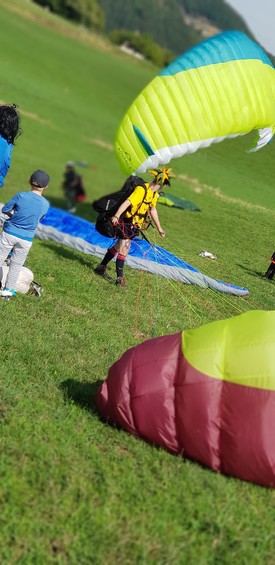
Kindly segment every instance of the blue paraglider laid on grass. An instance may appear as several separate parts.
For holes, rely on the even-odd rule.
[[[151,244],[144,239],[133,238],[131,248],[125,264],[131,267],[146,271],[167,278],[187,284],[193,284],[205,288],[210,288],[225,293],[240,296],[247,296],[249,293],[248,289],[214,279],[203,274],[198,270],[163,248],[159,246]],[[94,224],[86,220],[51,206],[43,221],[39,225],[36,232],[36,237],[46,240],[51,240],[66,245],[84,253],[94,255],[103,259],[107,249],[112,245],[112,240],[99,234],[96,229]]]

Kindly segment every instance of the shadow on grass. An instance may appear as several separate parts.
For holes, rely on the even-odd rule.
[[[82,258],[83,252],[76,250],[72,248],[67,248],[63,247],[63,244],[52,242],[43,239],[43,247],[48,248],[55,253],[60,257],[71,260],[75,260],[80,264],[93,270],[99,261],[98,257],[92,256],[94,255],[86,254]]]
[[[91,222],[95,223],[97,218],[98,214],[97,212],[93,210],[92,203],[90,202],[86,202],[88,203],[76,203],[76,211],[74,215],[78,216]],[[67,211],[66,201],[63,199],[50,196],[47,198],[50,203],[51,206],[57,208]]]
[[[266,280],[263,272],[256,271],[245,266],[241,264],[237,264],[237,266],[238,266],[251,275],[256,277],[261,278]]]
[[[94,258],[92,255],[86,255],[87,258],[83,258],[79,255],[82,253],[72,248],[65,249],[63,244],[59,244],[45,240],[43,240],[43,246],[47,247],[61,257],[72,260],[76,260],[83,265],[93,269],[98,263],[98,258]],[[77,203],[77,211],[75,215],[85,219],[91,222],[95,222],[97,218],[98,214],[93,210],[91,203],[83,204],[85,203]],[[49,199],[51,206],[67,211],[66,208],[66,202],[62,199],[51,197]],[[95,261],[89,261],[92,256]]]
[[[98,411],[96,407],[96,394],[97,390],[104,381],[99,380],[93,383],[83,382],[78,381],[73,379],[67,379],[60,384],[59,388],[62,390],[65,402],[73,402],[78,405],[82,408],[94,414],[98,415]]]

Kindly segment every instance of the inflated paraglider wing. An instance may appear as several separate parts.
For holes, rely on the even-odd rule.
[[[119,425],[129,432],[150,442],[208,466],[214,470],[260,484],[275,487],[275,370],[274,365],[275,311],[251,311],[242,315],[209,324],[196,329],[149,340],[127,351],[109,370],[109,376],[97,391],[97,407],[102,417],[108,421]]]
[[[157,76],[152,81],[136,99],[124,117],[118,130],[115,143],[116,154],[123,168],[128,174],[135,172],[142,173],[161,164],[167,164],[172,159],[211,145],[226,138],[245,134],[255,129],[261,130],[255,149],[260,148],[270,141],[274,132],[275,118],[275,70],[267,55],[259,45],[240,32],[231,30],[210,38],[194,47],[173,62]]]

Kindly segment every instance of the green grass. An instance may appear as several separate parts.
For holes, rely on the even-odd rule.
[[[42,299],[21,295],[9,303],[1,303],[0,464],[0,548],[1,564],[133,564],[221,564],[274,563],[274,491],[229,478],[156,448],[102,422],[96,410],[95,391],[114,361],[128,348],[153,335],[164,335],[255,309],[274,309],[275,286],[262,278],[274,248],[274,169],[273,144],[254,156],[244,153],[251,140],[250,136],[226,142],[173,163],[179,178],[172,184],[175,194],[195,202],[203,212],[191,213],[159,206],[159,213],[168,237],[161,244],[210,276],[249,288],[250,298],[242,299],[176,283],[126,268],[128,288],[124,292],[95,277],[93,271],[98,259],[51,242],[35,240],[27,264],[43,287]],[[12,165],[0,197],[4,202],[17,191],[26,188],[30,173],[37,168],[47,169],[52,179],[47,195],[53,205],[65,206],[60,186],[65,160],[86,160],[91,167],[82,170],[89,200],[79,207],[78,214],[93,222],[95,218],[91,205],[93,199],[120,186],[124,179],[111,147],[119,121],[131,101],[156,72],[148,65],[134,62],[106,45],[101,38],[83,39],[83,32],[45,12],[26,0],[10,0],[8,6],[0,0],[1,100],[18,103],[21,111],[23,132],[14,149]],[[198,255],[203,248],[218,255],[218,261],[209,262]],[[81,33],[81,41],[72,37]],[[155,242],[155,231],[149,237]]]

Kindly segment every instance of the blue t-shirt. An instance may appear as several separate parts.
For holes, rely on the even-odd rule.
[[[12,152],[13,148],[13,144],[9,143],[0,135],[0,186],[3,186],[5,177],[8,172],[10,165]]]
[[[49,206],[49,202],[43,196],[30,191],[26,192],[19,192],[3,206],[2,211],[3,213],[7,213],[13,210],[14,212],[11,218],[5,221],[4,226],[4,232],[15,236],[25,240],[32,241],[38,224],[47,213]]]

